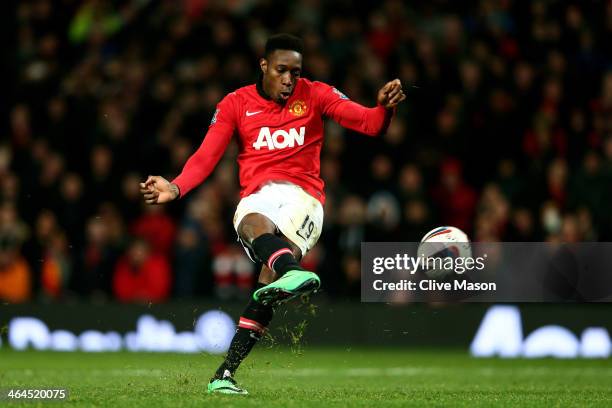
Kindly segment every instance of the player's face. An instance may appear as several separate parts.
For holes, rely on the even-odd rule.
[[[260,64],[263,74],[263,89],[272,99],[278,103],[283,104],[287,101],[293,92],[301,74],[302,66],[302,55],[296,51],[286,50],[276,50],[267,57],[260,60]]]

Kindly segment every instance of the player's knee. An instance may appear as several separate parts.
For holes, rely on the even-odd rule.
[[[246,215],[241,221],[238,227],[238,234],[242,240],[250,244],[253,240],[262,235],[268,233],[274,234],[276,230],[275,224],[262,214],[252,213]]]

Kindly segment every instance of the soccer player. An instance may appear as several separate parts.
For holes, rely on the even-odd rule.
[[[233,135],[237,135],[239,146],[238,160],[241,196],[233,221],[239,240],[252,260],[262,264],[256,290],[239,320],[238,327],[225,359],[208,385],[208,393],[248,394],[246,390],[238,387],[233,377],[239,365],[261,337],[272,318],[274,306],[299,296],[309,294],[319,289],[320,281],[317,275],[300,267],[299,260],[316,244],[322,229],[324,196],[323,183],[320,177],[320,153],[323,142],[323,117],[330,117],[344,127],[372,136],[380,135],[386,131],[397,105],[405,99],[400,81],[396,79],[386,84],[377,92],[377,107],[368,108],[351,101],[337,89],[326,84],[301,78],[302,64],[302,41],[290,34],[279,34],[269,38],[265,47],[265,56],[259,60],[261,74],[257,83],[231,92],[218,104],[202,144],[186,163],[181,173],[171,182],[159,176],[150,176],[139,186],[147,204],[160,204],[181,198],[207,178],[222,156]]]

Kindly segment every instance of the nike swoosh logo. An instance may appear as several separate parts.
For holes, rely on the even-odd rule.
[[[263,111],[259,110],[261,111],[249,112],[247,109],[246,114],[247,117],[255,115],[262,112]]]

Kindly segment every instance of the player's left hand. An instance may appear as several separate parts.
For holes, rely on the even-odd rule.
[[[394,108],[396,106],[401,102],[406,99],[406,97],[402,89],[401,81],[398,79],[394,79],[383,86],[378,92],[377,99],[377,103],[382,106],[388,109]]]

